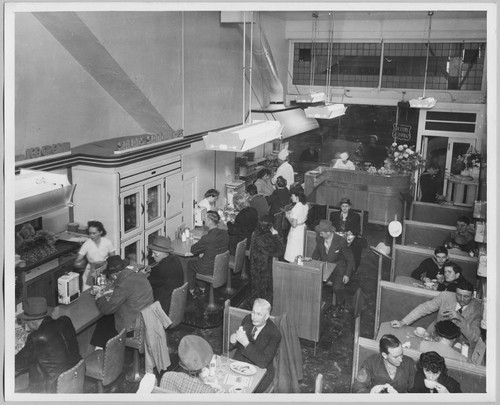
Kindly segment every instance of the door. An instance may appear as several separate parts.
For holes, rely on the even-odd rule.
[[[120,251],[122,258],[127,259],[132,263],[144,264],[145,260],[144,239],[143,233],[141,233],[124,242],[122,242]]]
[[[460,174],[458,173],[452,173],[452,166],[456,161],[458,156],[466,153],[471,146],[475,148],[476,146],[476,139],[474,138],[435,136],[422,136],[422,155],[425,157],[427,166],[431,163],[437,164],[439,166],[440,170],[439,176],[441,185],[440,189],[442,195],[446,195],[447,186],[450,173],[453,174]]]
[[[122,240],[142,231],[144,227],[143,223],[145,207],[143,201],[143,186],[138,186],[122,192],[120,195],[120,199],[121,215],[120,214],[121,227],[120,227],[122,234],[121,238]]]
[[[164,215],[163,216],[164,206],[164,199],[162,198],[164,194],[164,184],[163,179],[159,179],[152,182],[147,183],[144,187],[145,199],[145,227],[148,228],[153,224],[163,221]]]
[[[190,229],[194,227],[194,210],[196,198],[197,182],[197,172],[191,172],[184,175],[182,190],[183,190],[182,198],[183,212],[183,220],[186,226]]]

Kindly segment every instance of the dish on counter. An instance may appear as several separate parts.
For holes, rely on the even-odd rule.
[[[257,370],[253,365],[247,363],[241,362],[235,361],[237,362],[233,362],[229,365],[230,369],[236,373],[246,376],[250,376],[256,374]]]

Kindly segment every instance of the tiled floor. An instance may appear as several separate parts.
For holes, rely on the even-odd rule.
[[[323,393],[349,393],[350,387],[352,362],[353,334],[354,321],[352,313],[352,299],[356,290],[361,287],[364,297],[364,305],[361,313],[361,336],[372,338],[374,321],[378,257],[366,248],[363,253],[361,265],[357,273],[349,283],[347,296],[348,308],[347,312],[334,311],[332,307],[325,311],[322,320],[322,333],[314,354],[314,344],[309,341],[301,340],[303,363],[303,379],[300,386],[303,393],[314,392],[314,383],[317,373],[323,373]],[[183,335],[194,334],[204,337],[212,346],[215,352],[220,352],[222,345],[222,330],[221,323],[217,322],[218,315],[210,314],[210,325],[204,324],[202,328],[194,326],[196,316],[209,319],[203,314],[205,303],[189,302],[187,307],[190,312],[188,316],[190,325],[182,324],[168,334],[169,345],[176,351],[178,344]],[[117,381],[105,388],[107,392],[131,393],[136,391],[139,383],[128,383],[123,376],[132,368],[132,355],[128,348],[126,355],[126,363],[124,371]],[[388,245],[390,238],[385,227],[369,224],[365,229],[365,236],[368,240],[368,246],[375,246],[381,241],[385,241]],[[250,309],[250,304],[241,293],[231,304]],[[96,392],[96,386],[92,381],[87,379],[85,386],[85,392]],[[331,288],[325,285],[323,289],[324,300],[331,301]],[[175,353],[171,356],[172,368],[176,367],[178,359]],[[385,278],[388,277],[389,267],[386,263],[384,270]],[[218,301],[223,304],[224,297],[220,291]]]

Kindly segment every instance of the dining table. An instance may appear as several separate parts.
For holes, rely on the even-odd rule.
[[[421,336],[417,336],[415,332],[417,328],[409,325],[405,325],[399,328],[392,327],[390,321],[385,322],[381,323],[377,335],[376,340],[379,341],[382,336],[386,334],[391,334],[397,337],[406,348],[410,348],[419,351],[420,343],[425,339],[430,339],[427,333]]]
[[[421,281],[413,278],[409,276],[397,276],[394,281],[396,285],[397,284],[413,287],[426,290],[426,291],[430,291],[435,292],[437,296],[441,292],[436,290],[438,285],[437,282],[433,282],[432,285],[427,285]]]

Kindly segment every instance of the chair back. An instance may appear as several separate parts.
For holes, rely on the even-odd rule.
[[[237,244],[235,254],[235,261],[234,272],[235,274],[241,272],[245,264],[245,255],[246,251],[247,239],[245,238]]]
[[[188,286],[187,282],[181,286],[177,288],[172,292],[170,306],[168,315],[172,323],[169,327],[171,329],[179,325],[183,320],[186,308],[187,296]]]
[[[104,351],[103,374],[102,384],[105,386],[116,380],[123,370],[125,350],[126,334],[126,329],[124,328],[118,335],[108,340]]]
[[[86,366],[83,358],[77,364],[68,370],[60,374],[57,380],[56,391],[58,393],[83,393],[83,389],[84,383]]]
[[[230,253],[228,249],[226,252],[216,255],[214,265],[213,280],[212,284],[214,289],[218,288],[226,284],[227,280]]]
[[[319,373],[316,378],[315,383],[315,393],[322,393],[323,385],[323,374]]]
[[[134,349],[138,349],[139,353],[144,353],[145,349],[145,341],[146,329],[144,320],[142,314],[139,312],[136,319],[136,323],[134,331],[134,337],[127,337],[125,345]]]
[[[304,256],[308,257],[312,257],[312,254],[316,248],[316,231],[306,230],[305,238],[304,239],[305,243],[304,250]]]

